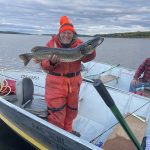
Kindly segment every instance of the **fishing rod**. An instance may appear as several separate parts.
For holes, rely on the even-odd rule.
[[[99,94],[102,98],[105,103],[110,109],[123,128],[127,134],[138,150],[143,150],[135,136],[132,131],[129,127],[127,123],[124,119],[121,113],[115,104],[115,103],[111,96],[104,85],[101,80],[97,79],[98,80],[89,80],[84,78],[83,81],[87,82],[92,83],[95,88]]]
[[[113,66],[107,70],[104,71],[98,74],[100,75],[113,69],[119,66],[120,66],[120,64],[116,64],[118,65]]]
[[[97,76],[98,75],[99,76],[117,67],[121,65],[120,64],[116,64],[118,65],[113,66],[110,68],[100,73],[92,75],[86,76],[86,78],[93,76]],[[97,63],[95,63],[90,69],[96,64]],[[84,75],[85,76],[87,73]]]

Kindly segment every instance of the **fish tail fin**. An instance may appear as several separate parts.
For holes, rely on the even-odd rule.
[[[24,64],[25,67],[28,63],[29,63],[32,58],[32,56],[28,54],[22,54],[18,56],[21,58],[19,59],[23,60]]]

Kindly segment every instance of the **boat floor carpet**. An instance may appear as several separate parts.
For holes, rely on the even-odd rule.
[[[104,144],[103,148],[106,150],[115,150],[119,149],[124,150],[137,150],[137,149],[124,130],[119,123],[118,125],[116,125],[113,131],[107,140]],[[145,131],[147,125],[146,122],[142,121],[143,120],[138,118],[138,117],[131,115],[130,116],[126,118],[126,120],[129,126],[135,135],[137,139],[139,142],[140,143],[141,143],[144,135]]]

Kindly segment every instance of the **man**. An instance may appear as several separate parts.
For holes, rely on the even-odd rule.
[[[150,87],[150,58],[147,58],[139,67],[135,73],[135,74],[132,81],[130,85],[130,87],[129,91],[135,93],[136,93],[136,88],[146,87]]]
[[[78,136],[80,136],[80,134],[75,131],[73,131],[72,126],[73,120],[76,118],[78,110],[78,100],[80,87],[82,80],[80,72],[81,68],[81,61],[86,62],[90,61],[94,59],[96,55],[96,54],[95,50],[93,53],[86,56],[80,60],[78,60],[74,62],[61,62],[60,58],[56,55],[51,56],[48,60],[44,60],[41,62],[41,66],[43,70],[47,70],[48,72],[46,79],[46,82],[45,97],[48,108],[48,121],[53,124],[69,132]],[[53,36],[51,40],[47,43],[47,46],[51,48],[72,48],[76,47],[82,43],[82,41],[78,38],[75,30],[73,25],[67,16],[62,16],[60,19],[60,26],[59,33],[55,36]]]

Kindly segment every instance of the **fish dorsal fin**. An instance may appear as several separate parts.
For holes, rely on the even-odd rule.
[[[34,47],[30,50],[34,53],[35,52],[41,52],[39,51],[44,50],[48,49],[48,47],[42,46],[36,46]]]

